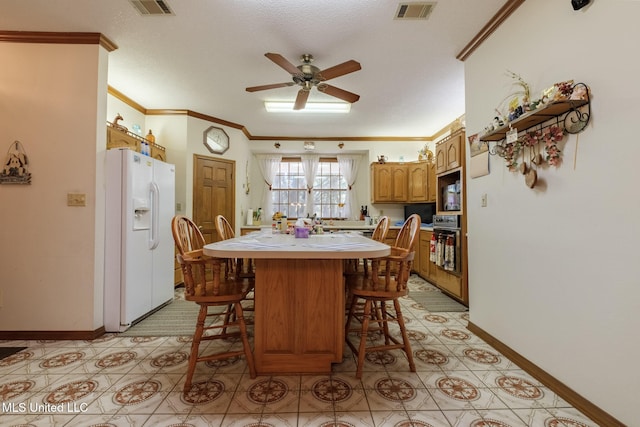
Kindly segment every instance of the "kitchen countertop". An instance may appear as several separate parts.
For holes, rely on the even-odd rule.
[[[333,224],[323,224],[323,229],[330,231],[338,230],[367,231],[373,231],[376,226],[374,225],[364,225],[363,222],[355,221],[345,221],[344,223],[339,221],[334,221]],[[243,229],[253,229],[258,230],[266,228],[271,228],[271,225],[262,224],[264,225],[244,225],[240,227]],[[432,231],[434,227],[430,226],[421,225],[420,229],[424,231]],[[398,230],[402,227],[399,225],[391,225],[389,229],[396,229]]]
[[[284,234],[272,234],[267,229],[259,233],[252,233],[242,236],[205,245],[203,254],[216,257],[228,257],[233,258],[244,257],[256,259],[343,259],[380,257],[388,255],[390,250],[389,246],[354,233],[348,233],[336,234],[328,233],[316,235],[312,235],[307,238],[297,238]]]

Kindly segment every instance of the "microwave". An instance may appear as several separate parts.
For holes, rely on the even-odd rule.
[[[460,194],[460,181],[457,181],[453,184],[449,184],[443,188],[444,211],[459,211],[461,206]]]

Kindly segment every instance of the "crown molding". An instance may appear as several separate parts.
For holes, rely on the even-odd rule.
[[[256,141],[272,140],[285,141],[297,141],[301,140],[318,141],[363,141],[367,142],[376,141],[395,141],[399,142],[410,141],[433,141],[435,136],[413,136],[409,137],[391,136],[385,136],[375,137],[367,136],[345,137],[299,136],[288,136],[252,135],[244,125],[222,119],[190,110],[184,109],[147,109],[134,101],[113,87],[108,86],[108,93],[140,112],[146,115],[185,115],[232,128],[240,130],[249,140]],[[440,135],[451,128],[448,124],[443,130],[439,131],[436,136]]]
[[[71,44],[97,44],[103,47],[109,52],[116,50],[118,46],[101,33],[77,32],[44,32],[22,31],[0,31],[0,42],[31,43]]]
[[[464,61],[494,32],[498,29],[503,22],[520,6],[524,3],[525,0],[508,0],[496,14],[492,18],[461,51],[456,57],[459,60]]]

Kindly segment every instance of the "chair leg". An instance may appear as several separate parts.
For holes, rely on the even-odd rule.
[[[245,356],[249,369],[251,379],[256,378],[256,372],[253,354],[249,345],[246,324],[244,319],[242,306],[240,302],[235,302],[235,314],[240,330]]]
[[[236,320],[236,315],[233,304],[229,304],[226,309],[225,312],[224,321],[224,325],[228,325]],[[227,329],[226,326],[222,329],[222,334],[226,334]]]
[[[389,345],[389,339],[388,341],[389,333],[387,320],[386,305],[385,307],[386,301],[379,301],[379,305],[374,302],[373,305],[375,309],[375,315],[379,328],[380,333],[384,334],[385,340],[385,344]]]
[[[361,333],[358,355],[357,367],[356,374],[356,378],[361,379],[366,349],[367,333],[369,325],[369,321],[371,314],[372,302],[370,299],[366,299],[365,302],[364,310]]]
[[[357,299],[358,298],[353,295],[351,295],[351,300],[348,310],[347,318],[345,328],[345,337],[348,342],[348,336],[351,322],[354,316],[355,310],[355,308],[357,304]]]
[[[204,330],[204,326],[208,311],[208,307],[205,305],[200,305],[200,308],[197,320],[196,327],[192,341],[191,350],[188,363],[188,367],[183,392],[186,393],[190,390],[192,383],[192,379],[195,369],[199,353],[199,347]]]
[[[405,352],[409,363],[410,371],[412,372],[416,372],[416,369],[411,348],[409,339],[407,334],[403,317],[401,310],[399,301],[396,299],[394,299],[394,308],[396,312],[396,317],[400,328],[403,341],[403,349]]]

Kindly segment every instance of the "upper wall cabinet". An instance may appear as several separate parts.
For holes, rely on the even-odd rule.
[[[407,201],[408,182],[407,173],[407,168],[406,164],[392,163],[371,163],[371,181],[373,184],[372,199],[372,203],[402,203]]]
[[[436,185],[435,180],[435,165],[427,162],[421,162],[417,163],[408,163],[408,202],[412,203],[435,202],[435,189]]]
[[[441,143],[436,145],[436,151],[435,156],[436,162],[435,169],[436,167],[435,173],[440,174],[459,167],[462,165],[463,134],[458,134],[453,136]]]
[[[426,162],[413,162],[409,163],[371,163],[371,178],[372,188],[371,199],[372,203],[414,203],[435,202],[436,195],[435,188],[435,166]]]

